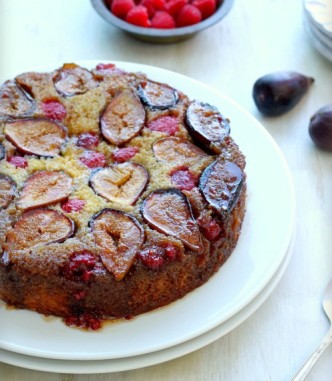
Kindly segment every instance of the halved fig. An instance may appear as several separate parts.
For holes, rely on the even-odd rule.
[[[14,182],[10,177],[0,174],[0,210],[6,208],[14,198],[16,189],[16,186]]]
[[[25,184],[18,200],[17,205],[20,209],[27,210],[38,207],[50,205],[57,203],[68,198],[72,190],[72,178],[63,172],[41,171],[34,174],[28,178]]]
[[[6,152],[4,147],[1,143],[0,146],[0,160],[3,160],[6,156]]]
[[[20,117],[27,116],[31,115],[35,107],[35,103],[33,99],[20,87],[13,81],[6,81],[0,88],[0,116],[16,117]]]
[[[14,144],[22,153],[33,154],[38,156],[53,157],[59,154],[61,147],[64,142],[66,137],[66,133],[63,126],[57,122],[45,119],[23,119],[10,122],[6,122],[4,128],[5,137]]]
[[[150,81],[146,82],[138,87],[138,93],[140,98],[144,105],[152,109],[165,110],[170,108],[176,105],[179,99],[177,91],[169,86],[161,83]]]
[[[162,233],[173,236],[181,240],[185,246],[191,250],[201,254],[204,250],[202,239],[198,226],[193,216],[190,204],[186,197],[183,193],[176,189],[171,188],[166,190],[158,190],[151,193],[144,201],[141,207],[141,210],[143,217],[149,225]]]
[[[102,250],[101,259],[104,265],[114,276],[117,281],[122,280],[129,270],[133,262],[136,255],[144,241],[144,232],[142,227],[135,217],[118,210],[112,209],[104,209],[94,217],[91,223],[91,227],[95,238],[95,242]]]
[[[206,200],[217,213],[223,217],[226,217],[231,212],[237,201],[243,185],[244,177],[243,171],[234,163],[227,161],[223,162],[219,161],[215,161],[206,168],[202,174],[200,180],[199,187],[203,194]]]
[[[156,158],[162,161],[171,165],[181,164],[182,165],[187,166],[195,164],[203,158],[208,156],[207,154],[197,147],[188,141],[180,138],[174,137],[167,137],[169,138],[164,138],[157,141],[153,144],[153,151]]]
[[[59,94],[66,97],[83,94],[89,90],[99,85],[98,80],[97,82],[92,73],[86,69],[79,66],[75,64],[64,64],[56,73],[53,79],[54,85]]]
[[[63,242],[74,234],[75,226],[72,220],[63,215],[63,214],[51,209],[37,209],[26,212],[22,215],[15,224],[13,229],[7,233],[7,237],[6,246],[8,251],[13,251],[27,249],[39,245],[44,245],[57,242]]]
[[[105,139],[116,146],[120,146],[132,139],[133,137],[137,136],[143,127],[145,120],[145,111],[143,106],[137,96],[129,89],[124,89],[112,99],[102,114],[100,121],[101,132]]]
[[[149,179],[148,173],[144,167],[138,164],[129,162],[119,164],[115,164],[109,167],[99,169],[93,172],[90,178],[90,184],[96,193],[110,201],[133,206],[146,187]]]
[[[189,132],[193,138],[207,148],[209,148],[218,153],[218,149],[214,149],[213,144],[221,142],[230,132],[230,128],[229,121],[221,115],[219,111],[215,106],[197,101],[193,101],[189,106],[186,112],[186,123]]]

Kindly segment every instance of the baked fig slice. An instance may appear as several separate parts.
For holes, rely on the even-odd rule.
[[[105,139],[116,146],[120,146],[129,141],[134,137],[137,136],[143,127],[145,120],[145,110],[139,99],[131,89],[124,89],[113,98],[104,111],[101,117],[100,122],[101,132]]]
[[[83,94],[89,90],[99,85],[98,80],[97,82],[92,73],[86,69],[79,66],[75,64],[64,64],[56,73],[53,79],[54,85],[59,94],[66,97]]]
[[[7,233],[7,237],[6,248],[8,252],[27,249],[35,246],[58,242],[63,242],[74,234],[75,226],[72,220],[71,220],[61,213],[50,209],[34,209],[23,214],[16,222],[13,229]]]
[[[6,156],[6,152],[4,147],[1,143],[0,146],[0,160],[3,160]]]
[[[185,246],[191,250],[200,254],[203,252],[204,248],[200,232],[197,224],[193,216],[190,204],[186,197],[183,193],[176,189],[171,188],[171,189],[153,191],[142,203],[141,210],[143,217],[151,227],[165,234],[173,236],[181,240]]]
[[[146,187],[149,179],[148,173],[144,167],[138,164],[129,162],[119,164],[115,164],[109,167],[99,169],[93,172],[90,178],[90,184],[96,193],[110,201],[133,206]]]
[[[217,153],[220,153],[213,147],[213,143],[221,142],[230,132],[230,128],[229,121],[221,115],[219,111],[215,106],[197,101],[193,101],[189,106],[186,112],[186,124],[189,132],[193,139],[200,143],[207,148],[211,149]]]
[[[28,178],[21,192],[20,197],[17,202],[17,205],[20,209],[27,210],[38,207],[50,205],[57,203],[68,198],[72,190],[72,178],[63,172],[51,171],[41,171],[34,174]]]
[[[94,217],[91,223],[91,227],[95,238],[95,242],[102,250],[101,259],[107,270],[113,274],[116,280],[121,281],[129,270],[133,263],[134,259],[144,240],[144,232],[142,227],[135,217],[118,210],[112,209],[104,209]]]
[[[64,127],[57,122],[45,119],[23,119],[5,123],[4,130],[6,138],[14,144],[22,153],[48,157],[53,157],[59,154],[61,147],[65,140],[66,134]]]
[[[224,162],[220,161],[215,161],[206,168],[202,174],[200,180],[199,187],[203,194],[206,200],[217,213],[223,217],[226,217],[231,212],[237,201],[243,185],[244,175],[243,171],[234,163],[227,161]]]
[[[0,174],[0,210],[6,208],[14,198],[16,190],[16,185],[12,179],[10,177]]]
[[[0,116],[9,117],[22,117],[31,115],[35,107],[35,103],[33,99],[20,87],[13,81],[6,81],[0,88]]]
[[[176,90],[165,84],[160,83],[151,81],[148,81],[138,87],[138,93],[140,98],[144,105],[154,110],[165,110],[170,108],[176,105],[179,98],[178,93]]]
[[[153,150],[155,157],[159,160],[172,165],[180,164],[185,166],[189,166],[194,164],[198,162],[203,158],[208,156],[207,154],[194,145],[188,141],[180,138],[174,137],[169,137],[163,139],[157,140],[153,145]]]

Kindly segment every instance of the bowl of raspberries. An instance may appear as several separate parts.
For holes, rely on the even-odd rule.
[[[234,0],[90,0],[97,13],[109,23],[123,30],[138,39],[150,42],[163,43],[167,43],[176,42],[190,37],[198,32],[215,24],[221,20],[229,11],[233,4]]]

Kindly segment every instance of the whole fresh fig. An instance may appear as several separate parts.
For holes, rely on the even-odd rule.
[[[311,138],[317,146],[328,151],[332,151],[332,104],[329,104],[316,111],[310,120],[309,127],[309,134]]]
[[[264,75],[255,82],[253,88],[253,98],[257,107],[262,114],[268,116],[277,116],[285,113],[292,109],[300,100],[314,81],[314,79],[293,71],[280,71]]]

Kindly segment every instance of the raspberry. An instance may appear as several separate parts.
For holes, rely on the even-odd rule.
[[[187,4],[188,4],[188,0],[171,0],[166,3],[165,10],[169,12],[168,13],[174,17],[176,17],[179,13],[182,8]]]
[[[172,181],[178,189],[183,190],[190,190],[196,186],[196,176],[187,169],[185,167],[184,169],[180,169],[175,171],[171,173],[171,179]]]
[[[192,3],[192,5],[196,6],[201,12],[202,16],[202,19],[205,19],[210,16],[215,12],[216,8],[216,1],[214,0],[194,0]]]
[[[175,22],[172,16],[168,13],[164,11],[157,11],[154,15],[151,21],[151,27],[155,28],[164,29],[170,29],[175,28]]]
[[[80,157],[80,161],[85,165],[90,168],[104,167],[106,163],[106,159],[104,155],[101,153],[93,151],[85,151],[83,155]]]
[[[78,212],[84,207],[85,203],[85,201],[84,200],[76,199],[71,199],[61,205],[61,207],[65,212],[69,213],[74,212]]]
[[[201,12],[198,8],[193,5],[189,4],[186,4],[180,11],[177,17],[176,22],[177,27],[183,27],[191,25],[198,23],[202,20],[202,16]]]
[[[162,116],[157,119],[153,120],[149,123],[147,127],[151,130],[153,131],[164,132],[168,134],[169,135],[174,135],[178,130],[178,119],[175,117],[166,116]]]
[[[44,100],[46,101],[42,102],[41,107],[46,117],[51,119],[54,120],[59,120],[59,121],[63,120],[66,116],[66,109],[64,105],[58,101],[56,100]]]
[[[159,248],[152,248],[144,250],[139,253],[139,257],[143,263],[144,265],[153,270],[157,270],[162,267],[163,263],[164,265],[164,260],[163,256],[164,252],[161,248],[157,247]]]
[[[115,64],[110,63],[104,64],[105,63],[101,63],[96,66],[96,70],[104,73],[111,74],[122,74],[127,73],[122,69],[118,68]]]
[[[24,157],[16,156],[12,156],[7,159],[7,161],[13,165],[17,168],[26,168],[28,166],[28,162],[27,161]]]
[[[165,248],[165,254],[167,258],[171,260],[175,260],[178,254],[178,251],[176,247],[171,244],[167,244],[167,246]]]
[[[65,318],[65,323],[69,326],[74,326],[87,329],[97,330],[101,328],[101,320],[96,317],[93,315],[86,313],[85,314],[79,315],[71,315]]]
[[[148,17],[148,13],[147,8],[141,5],[137,5],[139,6],[134,6],[127,14],[126,18],[124,19],[129,23],[139,26],[144,27],[150,27],[151,23]]]
[[[120,18],[125,19],[128,13],[131,9],[135,7],[135,4],[133,0],[113,0],[110,7],[111,12],[116,16]]]
[[[83,133],[78,137],[77,146],[88,149],[98,146],[99,142],[99,137],[97,133],[93,132],[85,132],[87,133]]]
[[[211,241],[213,241],[218,238],[222,230],[218,223],[214,220],[211,220],[209,224],[203,228],[203,233],[205,237]]]
[[[149,17],[152,18],[158,10],[163,10],[165,6],[165,0],[142,0],[140,3],[140,5],[145,6],[147,9]]]
[[[118,149],[116,152],[113,153],[113,160],[118,163],[122,163],[129,160],[130,159],[138,152],[139,152],[139,148],[137,147],[126,147]]]
[[[93,274],[92,270],[96,267],[96,260],[95,256],[88,251],[84,250],[83,251],[77,252],[73,252],[69,260],[69,263],[64,266],[62,273],[67,279],[72,280],[80,280],[84,282],[88,282],[91,278]]]

